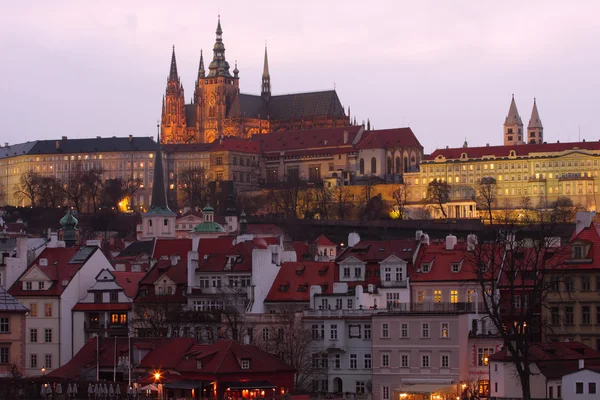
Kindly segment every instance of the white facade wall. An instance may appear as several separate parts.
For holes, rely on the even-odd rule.
[[[590,400],[600,398],[600,372],[598,372],[586,369],[582,369],[562,377],[562,398],[565,399]],[[582,384],[583,388],[583,393],[576,393],[576,387],[578,382]],[[594,390],[590,391],[590,383],[594,384]],[[556,398],[556,388],[554,391]]]
[[[280,269],[282,253],[280,245],[270,245],[265,249],[253,249],[252,256],[252,282],[253,290],[252,303],[248,313],[256,314],[265,313],[264,301],[269,292]]]
[[[512,363],[495,362],[493,360],[490,364],[490,396],[495,397],[522,398],[522,387],[516,369]],[[535,364],[531,364],[532,375],[530,378],[531,398],[546,398],[546,378],[539,370]],[[568,397],[564,397],[564,393],[562,398],[571,399]],[[497,388],[496,392],[496,383],[498,383]]]
[[[26,370],[25,372],[27,376],[37,376],[41,375],[41,370],[45,365],[45,356],[50,354],[52,363],[50,368],[46,369],[47,372],[59,367],[60,341],[60,299],[57,297],[48,297],[18,296],[17,299],[25,306],[31,310],[33,304],[37,304],[37,316],[35,317],[30,314],[26,316]],[[52,333],[52,340],[49,344],[45,342],[45,329],[51,329]],[[52,314],[49,318],[45,316],[45,304],[50,304],[52,308]],[[31,335],[30,333],[32,329],[37,329],[37,342],[31,342]],[[32,369],[31,362],[31,354],[37,355],[37,366]]]
[[[97,250],[78,271],[72,279],[61,295],[60,310],[59,318],[61,318],[60,329],[60,339],[61,343],[60,356],[60,366],[65,364],[74,356],[74,337],[79,336],[84,336],[84,331],[79,329],[75,331],[73,326],[72,309],[77,303],[88,296],[88,290],[96,281],[95,279],[102,269],[115,270],[101,251]]]

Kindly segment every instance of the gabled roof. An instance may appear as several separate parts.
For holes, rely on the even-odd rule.
[[[224,251],[207,253],[200,257],[197,270],[199,272],[223,272],[227,271],[236,272],[252,272],[252,253],[255,248],[265,249],[269,245],[273,245],[277,244],[277,238],[258,238],[253,240],[230,245],[230,247]],[[236,261],[229,262],[230,258]]]
[[[314,242],[317,246],[336,246],[334,243],[325,236],[324,235],[320,235]]]
[[[167,144],[163,145],[164,150],[168,153],[202,152],[232,151],[244,153],[253,153],[255,154],[260,153],[260,147],[258,142],[234,137],[224,136],[222,140],[218,139],[210,143],[171,144]]]
[[[152,254],[152,258],[156,260],[160,260],[164,256],[178,255],[183,258],[187,259],[188,251],[192,251],[192,239],[157,239],[155,244],[153,253]]]
[[[114,271],[113,274],[119,286],[121,286],[124,290],[125,295],[131,299],[135,298],[137,291],[139,283],[144,276],[145,276],[145,272],[118,272]]]
[[[335,262],[321,262],[304,261],[300,262],[287,262],[282,265],[264,302],[310,302],[310,287],[314,285],[320,285],[325,289],[322,293],[327,294],[333,293],[333,283],[336,282],[337,268]]]
[[[407,261],[412,259],[413,254],[416,250],[418,243],[416,240],[410,239],[395,239],[393,240],[365,241],[362,240],[354,246],[346,248],[343,252],[338,255],[337,260],[339,262],[351,256],[353,256],[362,261],[369,262],[379,262],[388,258],[391,254],[395,254],[400,258]]]
[[[280,227],[274,224],[247,224],[247,232],[251,234],[258,235],[271,235],[275,236],[284,234]]]
[[[457,281],[461,282],[476,279],[475,269],[470,263],[465,243],[459,243],[455,245],[453,250],[446,250],[446,243],[434,243],[421,246],[420,251],[417,257],[413,271],[410,277],[412,283],[419,282],[450,282]],[[451,266],[458,263],[460,266],[459,272],[452,272]],[[422,272],[421,264],[429,264],[429,272]]]
[[[583,228],[578,234],[574,234],[565,252],[565,263],[561,266],[561,270],[565,269],[590,270],[600,269],[600,223],[592,222],[590,226]],[[589,250],[584,259],[579,262],[571,259],[571,247],[578,242],[583,242],[589,244]]]
[[[380,130],[368,131],[363,135],[363,137],[356,147],[357,149],[392,148],[405,148],[410,147],[423,148],[419,141],[413,132],[412,129],[407,127],[408,128],[400,128]]]
[[[128,246],[120,252],[116,258],[122,258],[137,257],[141,254],[145,254],[149,256],[152,255],[155,239],[145,241],[137,241],[133,242]]]
[[[60,296],[75,275],[95,252],[100,249],[96,246],[81,246],[77,247],[57,248],[46,248],[25,271],[9,290],[9,293],[15,296]],[[24,290],[21,278],[25,277],[32,269],[38,269],[47,277],[52,281],[51,285],[43,290]],[[46,266],[40,265],[40,259],[47,259]]]
[[[345,113],[335,89],[326,91],[301,93],[272,96],[268,103],[268,110],[271,119],[280,120],[286,120],[304,118],[308,118],[320,116],[345,117]]]

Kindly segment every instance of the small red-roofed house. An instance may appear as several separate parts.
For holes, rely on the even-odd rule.
[[[128,360],[130,354],[133,368],[132,381],[140,387],[150,384],[156,385],[163,394],[163,398],[191,398],[195,399],[210,398],[220,399],[233,398],[247,398],[282,399],[284,395],[294,390],[294,379],[295,369],[274,356],[252,345],[243,345],[234,341],[220,340],[210,344],[198,344],[194,338],[124,338],[95,338],[87,342],[83,348],[65,365],[47,375],[50,379],[75,379],[80,378],[94,380],[99,366],[98,376],[102,379],[113,380],[113,370],[117,369],[117,381],[124,383],[127,379]]]
[[[132,303],[137,291],[139,281],[144,277],[145,272],[118,272],[104,269],[95,277],[95,282],[87,291],[87,296],[77,303],[72,309],[73,331],[83,333],[74,336],[73,341],[74,352],[78,352],[88,340],[96,336],[109,337],[127,337],[132,331]]]
[[[99,248],[95,246],[82,246],[78,247],[66,247],[46,248],[33,262],[10,288],[9,292],[30,310],[27,317],[26,326],[29,337],[34,339],[28,343],[26,351],[26,372],[28,376],[40,375],[42,366],[48,372],[64,364],[73,356],[76,339],[84,334],[82,325],[78,331],[73,325],[72,310],[79,300],[87,295],[88,289],[95,283],[95,279],[102,270],[112,271],[113,267]]]
[[[553,398],[574,399],[580,398],[585,399],[597,398],[597,394],[588,392],[589,387],[586,381],[583,392],[577,394],[575,385],[565,388],[564,383],[569,381],[569,374],[588,368],[596,371],[600,370],[600,352],[578,342],[550,342],[546,343],[534,343],[529,346],[528,352],[531,368],[530,384],[531,398],[538,398],[549,399]],[[508,350],[505,348],[489,357],[490,369],[490,397],[499,398],[522,398],[522,392],[520,380],[515,368],[513,359]]]

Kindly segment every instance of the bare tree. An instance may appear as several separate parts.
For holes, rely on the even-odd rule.
[[[182,326],[185,322],[182,316],[185,311],[185,304],[160,299],[160,296],[156,296],[156,301],[139,301],[134,302],[132,324],[137,331],[139,336],[154,337],[170,337],[182,330]]]
[[[22,202],[26,200],[30,203],[31,207],[36,207],[39,196],[41,177],[39,174],[33,171],[29,171],[22,174],[19,179],[19,182],[15,184],[14,191],[14,195],[19,202]]]
[[[553,216],[557,222],[565,223],[574,221],[577,209],[573,201],[570,197],[564,196],[559,196],[555,202],[551,203],[550,207],[553,211]]]
[[[430,182],[427,189],[426,200],[436,209],[440,211],[444,218],[447,218],[447,215],[445,207],[449,200],[450,194],[450,185],[445,181],[437,179]]]
[[[83,181],[84,191],[88,206],[88,211],[90,211],[90,205],[92,212],[96,212],[99,205],[101,201],[101,197],[103,193],[103,183],[102,179],[103,169],[92,169],[85,172],[83,176]]]
[[[321,182],[314,190],[314,197],[315,211],[319,213],[320,218],[325,220],[329,218],[329,211],[331,203],[332,195],[330,188],[325,186],[324,182]]]
[[[308,207],[306,207],[306,193],[302,193],[306,191],[306,183],[297,178],[295,179],[290,179],[277,188],[272,189],[267,195],[268,200],[272,205],[274,210],[283,214],[288,219],[296,219],[300,216],[305,214],[301,211],[306,211]],[[304,200],[305,206],[301,207],[302,203],[301,200]]]
[[[475,246],[473,250],[469,252],[467,257],[475,275],[482,294],[483,310],[504,340],[506,350],[519,377],[523,393],[523,399],[531,399],[530,380],[532,373],[529,356],[530,344],[540,339],[543,322],[541,318],[542,308],[546,306],[546,298],[553,285],[547,278],[548,273],[559,269],[564,259],[565,249],[554,236],[554,225],[542,223],[533,224],[533,219],[522,224],[507,226],[505,230],[497,232],[491,239]]]
[[[66,180],[62,182],[63,191],[68,202],[79,212],[81,211],[85,196],[85,191],[84,178],[85,174],[83,170],[83,166],[81,162],[77,162],[71,165],[71,169]]]
[[[310,383],[321,371],[318,365],[314,365],[312,357],[313,351],[313,340],[311,331],[304,326],[301,313],[286,312],[279,314],[280,318],[277,323],[270,329],[266,337],[263,334],[257,341],[258,346],[264,350],[277,356],[282,360],[296,369],[295,382],[295,387],[297,391],[306,391],[310,390]]]
[[[409,190],[405,184],[401,184],[392,194],[392,196],[394,201],[394,205],[397,210],[398,218],[402,220],[406,219],[406,205],[408,201],[409,195]]]
[[[496,179],[491,177],[485,177],[480,179],[477,185],[476,190],[476,194],[474,200],[476,203],[478,208],[483,210],[487,214],[489,223],[491,226],[493,223],[493,211],[496,205],[497,201],[497,196]]]
[[[352,194],[347,186],[337,186],[332,192],[332,200],[335,211],[337,215],[338,219],[343,220],[347,217],[353,205]]]
[[[204,207],[209,195],[207,174],[203,167],[190,167],[190,168],[186,168],[178,172],[177,179],[178,188],[181,194],[182,200],[182,205],[189,208]]]

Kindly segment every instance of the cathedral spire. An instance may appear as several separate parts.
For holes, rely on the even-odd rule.
[[[267,46],[265,45],[264,62],[262,78],[262,82],[261,95],[265,101],[269,100],[271,96],[271,92],[270,77],[268,62]]]
[[[523,125],[522,120],[518,112],[513,93],[512,97],[507,117],[506,117],[504,125],[504,145],[517,145],[527,143],[526,138],[523,133]]]
[[[170,68],[169,81],[178,81],[179,79],[177,68],[175,52],[175,46],[173,45],[172,55]]]
[[[157,146],[154,161],[154,175],[152,191],[151,207],[148,211],[149,213],[164,214],[172,214],[172,211],[169,209],[166,198],[166,190],[165,186],[161,147],[159,126],[157,126]]]
[[[535,97],[532,111],[530,119],[528,125],[527,129],[528,135],[528,139],[529,143],[539,143],[537,144],[543,143],[543,127],[542,122],[539,115]]]
[[[514,98],[514,94],[513,94],[508,114],[505,121],[505,125],[522,124],[522,121],[517,109],[516,103]]]
[[[199,65],[198,76],[198,78],[204,78],[205,76],[205,70],[203,56],[203,51],[201,50]]]
[[[210,63],[208,77],[214,77],[221,76],[229,78],[233,78],[229,71],[229,65],[225,58],[225,49],[222,38],[222,30],[219,17],[218,23],[216,31],[216,40],[213,49],[213,61]]]

